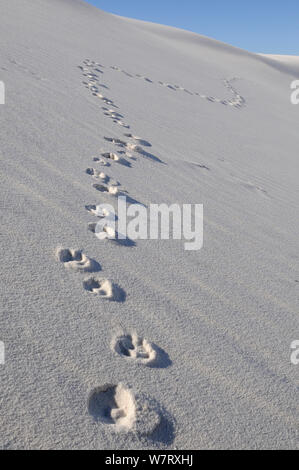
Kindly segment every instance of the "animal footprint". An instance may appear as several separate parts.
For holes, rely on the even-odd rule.
[[[131,334],[122,334],[115,337],[112,341],[111,348],[118,354],[123,357],[141,364],[153,367],[165,367],[170,366],[171,362],[167,354],[162,349],[155,345],[151,343],[144,338],[139,337],[135,332]]]
[[[124,147],[126,146],[126,142],[120,139],[116,138],[104,137],[104,141],[105,140],[119,146]]]
[[[93,176],[95,178],[99,178],[103,180],[105,180],[109,179],[105,173],[99,171],[99,170],[92,168],[87,168],[86,171],[87,174]]]
[[[140,338],[135,334],[132,335],[131,334],[119,336],[113,340],[113,348],[119,355],[124,356],[128,358],[133,359],[140,363],[147,364],[155,361],[156,357],[156,353],[149,342],[145,339]]]
[[[125,301],[125,292],[120,287],[113,283],[109,280],[96,277],[92,276],[84,280],[83,285],[84,289],[93,294],[112,301]]]
[[[136,242],[123,235],[119,234],[112,226],[115,220],[115,214],[110,213],[108,217],[104,217],[108,219],[108,223],[103,227],[98,225],[98,223],[88,223],[88,230],[95,234],[96,237],[100,240],[105,240],[107,239],[118,244],[118,245],[126,247],[136,247]],[[111,218],[112,225],[109,225],[109,218]]]
[[[146,435],[151,434],[159,425],[161,421],[161,416],[159,410],[143,396],[134,395],[132,391],[121,383],[116,385],[109,384],[93,389],[90,394],[88,400],[88,410],[95,420],[109,426],[116,431],[131,431]]]
[[[98,191],[102,192],[106,192],[110,191],[107,189],[109,188],[105,186],[100,184],[93,184],[93,187]]]
[[[242,183],[244,187],[245,187],[250,190],[259,192],[265,195],[268,195],[267,191],[264,189],[258,186],[257,186],[250,182],[245,182],[247,183]]]
[[[106,152],[101,155],[105,157],[105,158],[110,159],[122,165],[130,167],[132,165],[127,160],[118,156],[117,154],[109,152]]]
[[[117,112],[113,109],[104,108],[102,109],[107,111],[107,115],[109,115],[114,118],[121,118],[125,117],[121,114]]]
[[[134,78],[132,77],[134,76],[129,73],[123,70],[122,69],[122,73],[123,73],[127,76],[131,78]]]
[[[139,142],[138,143],[144,146],[151,147],[151,144],[147,141],[143,139],[140,137],[134,135],[130,133],[125,133],[127,134],[123,134],[127,137],[135,140]]]
[[[102,423],[114,426],[118,430],[128,430],[133,429],[136,421],[136,407],[133,395],[131,391],[125,388],[121,383],[117,385],[108,385],[94,389],[91,393],[88,400],[88,405],[89,413],[97,420],[101,421]]]
[[[93,187],[98,191],[103,192],[107,192],[112,195],[116,195],[118,192],[118,188],[115,186],[105,186],[101,184],[93,184]]]
[[[102,180],[104,183],[108,183],[110,181],[110,177],[103,172],[100,171],[93,168],[88,168],[86,171],[86,173],[94,177],[94,178]],[[111,185],[116,186],[117,186],[120,184],[115,181],[116,180],[111,180]]]
[[[108,159],[110,159],[114,161],[119,161],[120,159],[120,158],[117,154],[109,152],[104,152],[106,153],[102,153],[102,156]]]
[[[199,168],[204,169],[210,171],[210,168],[207,166],[206,165],[194,162],[190,162],[191,164]]]
[[[99,263],[85,255],[79,250],[70,249],[59,247],[56,251],[56,259],[64,264],[65,268],[76,270],[74,271],[91,272],[98,271],[101,269]]]
[[[98,163],[99,164],[103,166],[108,166],[106,167],[111,166],[109,165],[111,164],[103,159],[97,157],[93,157],[93,161]]]
[[[128,150],[132,151],[143,154],[143,150],[142,147],[136,144],[131,143],[127,143],[126,146]]]
[[[87,211],[91,213],[97,217],[104,217],[108,218],[110,215],[112,216],[109,211],[109,210],[104,208],[99,205],[86,205],[85,207]]]
[[[89,223],[88,226],[88,230],[95,234],[98,239],[103,240],[107,239],[116,240],[117,235],[115,229],[108,225],[106,225],[103,227],[101,227],[97,230],[98,223]]]

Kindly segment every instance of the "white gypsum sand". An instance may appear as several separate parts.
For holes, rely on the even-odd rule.
[[[1,212],[1,290],[0,339],[5,345],[5,364],[0,364],[0,447],[6,449],[129,449],[296,448],[298,444],[298,367],[290,364],[291,342],[298,338],[298,231],[298,188],[299,106],[290,105],[290,83],[299,77],[297,62],[256,55],[190,32],[107,14],[79,0],[11,0],[0,3],[0,79],[6,85],[5,105],[0,104]],[[184,251],[184,240],[139,240],[120,243],[97,239],[94,226],[103,213],[100,204],[117,204],[116,189],[109,178],[120,182],[119,193],[125,193],[131,203],[204,204],[204,245],[200,251]],[[58,247],[64,247],[57,259],[54,254]],[[108,183],[100,175],[104,165]]]

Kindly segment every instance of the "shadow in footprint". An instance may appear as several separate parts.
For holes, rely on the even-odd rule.
[[[93,157],[93,161],[98,163],[102,166],[110,167],[112,165],[109,162],[104,160],[104,159],[97,157]]]
[[[116,196],[118,193],[118,189],[116,185],[105,186],[101,184],[93,184],[93,188],[100,192],[107,193],[113,196]]]
[[[170,414],[164,409],[161,413],[161,420],[159,425],[148,438],[148,440],[154,443],[158,444],[158,443],[166,445],[171,445],[175,437],[175,432],[174,421]]]
[[[129,73],[123,70],[122,69],[122,73],[123,73],[128,76],[128,77],[133,78],[133,77],[134,76]]]
[[[171,442],[174,433],[171,431],[170,420],[160,414],[162,409],[156,401],[148,397],[142,393],[135,394],[132,389],[127,387],[121,383],[115,385],[109,384],[94,388],[89,395],[87,404],[89,413],[95,421],[115,429],[134,433],[142,441],[149,440],[157,442]]]
[[[120,157],[118,161],[118,163],[129,168],[133,167],[132,166],[132,164],[122,157]]]
[[[113,230],[114,234],[115,238],[112,238],[108,236],[101,238],[98,237],[101,241],[106,240],[108,240],[120,246],[128,247],[129,248],[134,247],[136,246],[136,242],[129,238],[128,237],[124,238],[119,238],[118,239],[119,235],[116,231]],[[102,227],[100,227],[98,232],[97,231],[97,223],[89,223],[88,226],[88,230],[93,233],[97,236],[97,232],[98,233],[102,233],[103,231]],[[117,219],[118,218],[114,219],[117,220]],[[104,229],[105,231],[105,226]]]
[[[89,212],[95,216],[99,218],[106,218],[110,216],[112,220],[117,221],[118,219],[118,215],[114,213],[112,215],[107,208],[106,210],[105,207],[94,204],[89,204],[91,205],[85,205],[85,209]],[[95,223],[93,228],[93,224],[89,224],[90,226],[89,230],[90,229],[91,231],[95,232],[95,227]]]
[[[165,445],[170,445],[173,443],[175,436],[175,420],[167,410],[154,399],[152,398],[148,401],[150,407],[156,410],[160,417],[160,423],[155,428],[152,432],[147,435],[140,433],[139,436],[140,441],[144,443],[147,447],[151,441],[155,447],[160,444]]]
[[[203,164],[192,162],[191,163],[192,165],[196,167],[210,171],[210,168],[207,166]]]
[[[58,247],[56,251],[56,259],[64,264],[67,269],[72,269],[76,271],[87,272],[96,272],[101,271],[101,267],[99,263],[95,260],[90,258],[81,251],[83,250],[67,249],[69,248]]]
[[[108,192],[108,188],[103,185],[99,184],[93,184],[93,186],[97,191],[102,192]]]
[[[126,142],[122,140],[117,138],[109,137],[104,136],[104,140],[108,142],[113,143],[115,145],[122,147],[126,147]]]
[[[112,349],[123,358],[126,358],[133,362],[152,368],[166,368],[173,364],[166,352],[155,344],[150,342],[145,338],[139,337],[135,332],[131,334],[122,334],[113,339],[112,344]]]
[[[124,166],[131,168],[132,164],[122,157],[121,157],[115,153],[111,152],[105,152],[100,155],[106,159],[109,159],[118,163]],[[117,145],[121,145],[123,144],[119,144]]]
[[[107,425],[111,425],[118,429],[129,430],[133,427],[136,414],[136,407],[133,394],[121,384],[116,385],[108,384],[104,386],[95,388],[90,394],[88,400],[88,410],[90,414],[95,420]]]
[[[84,289],[89,292],[102,298],[112,301],[120,302],[124,302],[126,298],[126,294],[124,290],[119,286],[117,284],[113,283],[109,280],[101,278],[94,276],[84,279],[83,285]]]
[[[129,138],[133,139],[141,145],[146,147],[150,147],[152,146],[149,142],[130,133],[125,133],[124,136]]]
[[[135,204],[139,205],[143,207],[147,207],[146,205],[140,202],[129,195],[128,195],[126,191],[121,191],[117,194],[120,196],[126,197],[126,202],[130,204]]]
[[[123,239],[118,238],[110,240],[113,242],[121,246],[128,247],[130,247],[131,248],[136,246],[136,242],[131,239],[127,238]]]
[[[140,149],[138,153],[146,158],[150,159],[156,162],[166,165],[163,161],[154,155],[148,152],[143,149]]]
[[[167,368],[171,366],[172,362],[167,353],[161,348],[154,343],[152,343],[152,347],[156,354],[156,358],[153,362],[148,364],[148,367],[153,368]]]

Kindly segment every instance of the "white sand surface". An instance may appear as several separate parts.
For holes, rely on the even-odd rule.
[[[299,184],[299,107],[290,103],[290,82],[299,77],[299,69],[291,62],[252,54],[193,33],[107,14],[79,0],[12,0],[0,2],[0,78],[6,85],[6,103],[0,106],[1,216],[1,288],[0,339],[5,345],[5,364],[0,366],[0,447],[6,449],[127,449],[298,448],[298,367],[290,362],[290,343],[299,337],[298,299],[299,295]],[[98,239],[94,233],[100,203],[116,201],[115,188],[148,207],[150,203],[204,204],[204,245],[200,251],[184,251],[184,240],[138,240],[131,244]],[[130,145],[124,150],[105,138],[119,139]]]
[[[275,66],[282,69],[282,71],[287,71],[292,74],[294,74],[295,72],[297,79],[299,76],[299,56],[290,55],[286,55],[264,54],[260,54],[260,56],[264,58],[268,63],[273,63],[271,64]]]

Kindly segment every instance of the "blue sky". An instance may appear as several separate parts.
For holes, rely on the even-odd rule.
[[[254,52],[262,52],[266,53],[299,55],[299,0],[188,0],[182,1],[174,0],[86,0],[90,3],[106,11],[120,15],[173,26],[193,31],[248,50]]]

